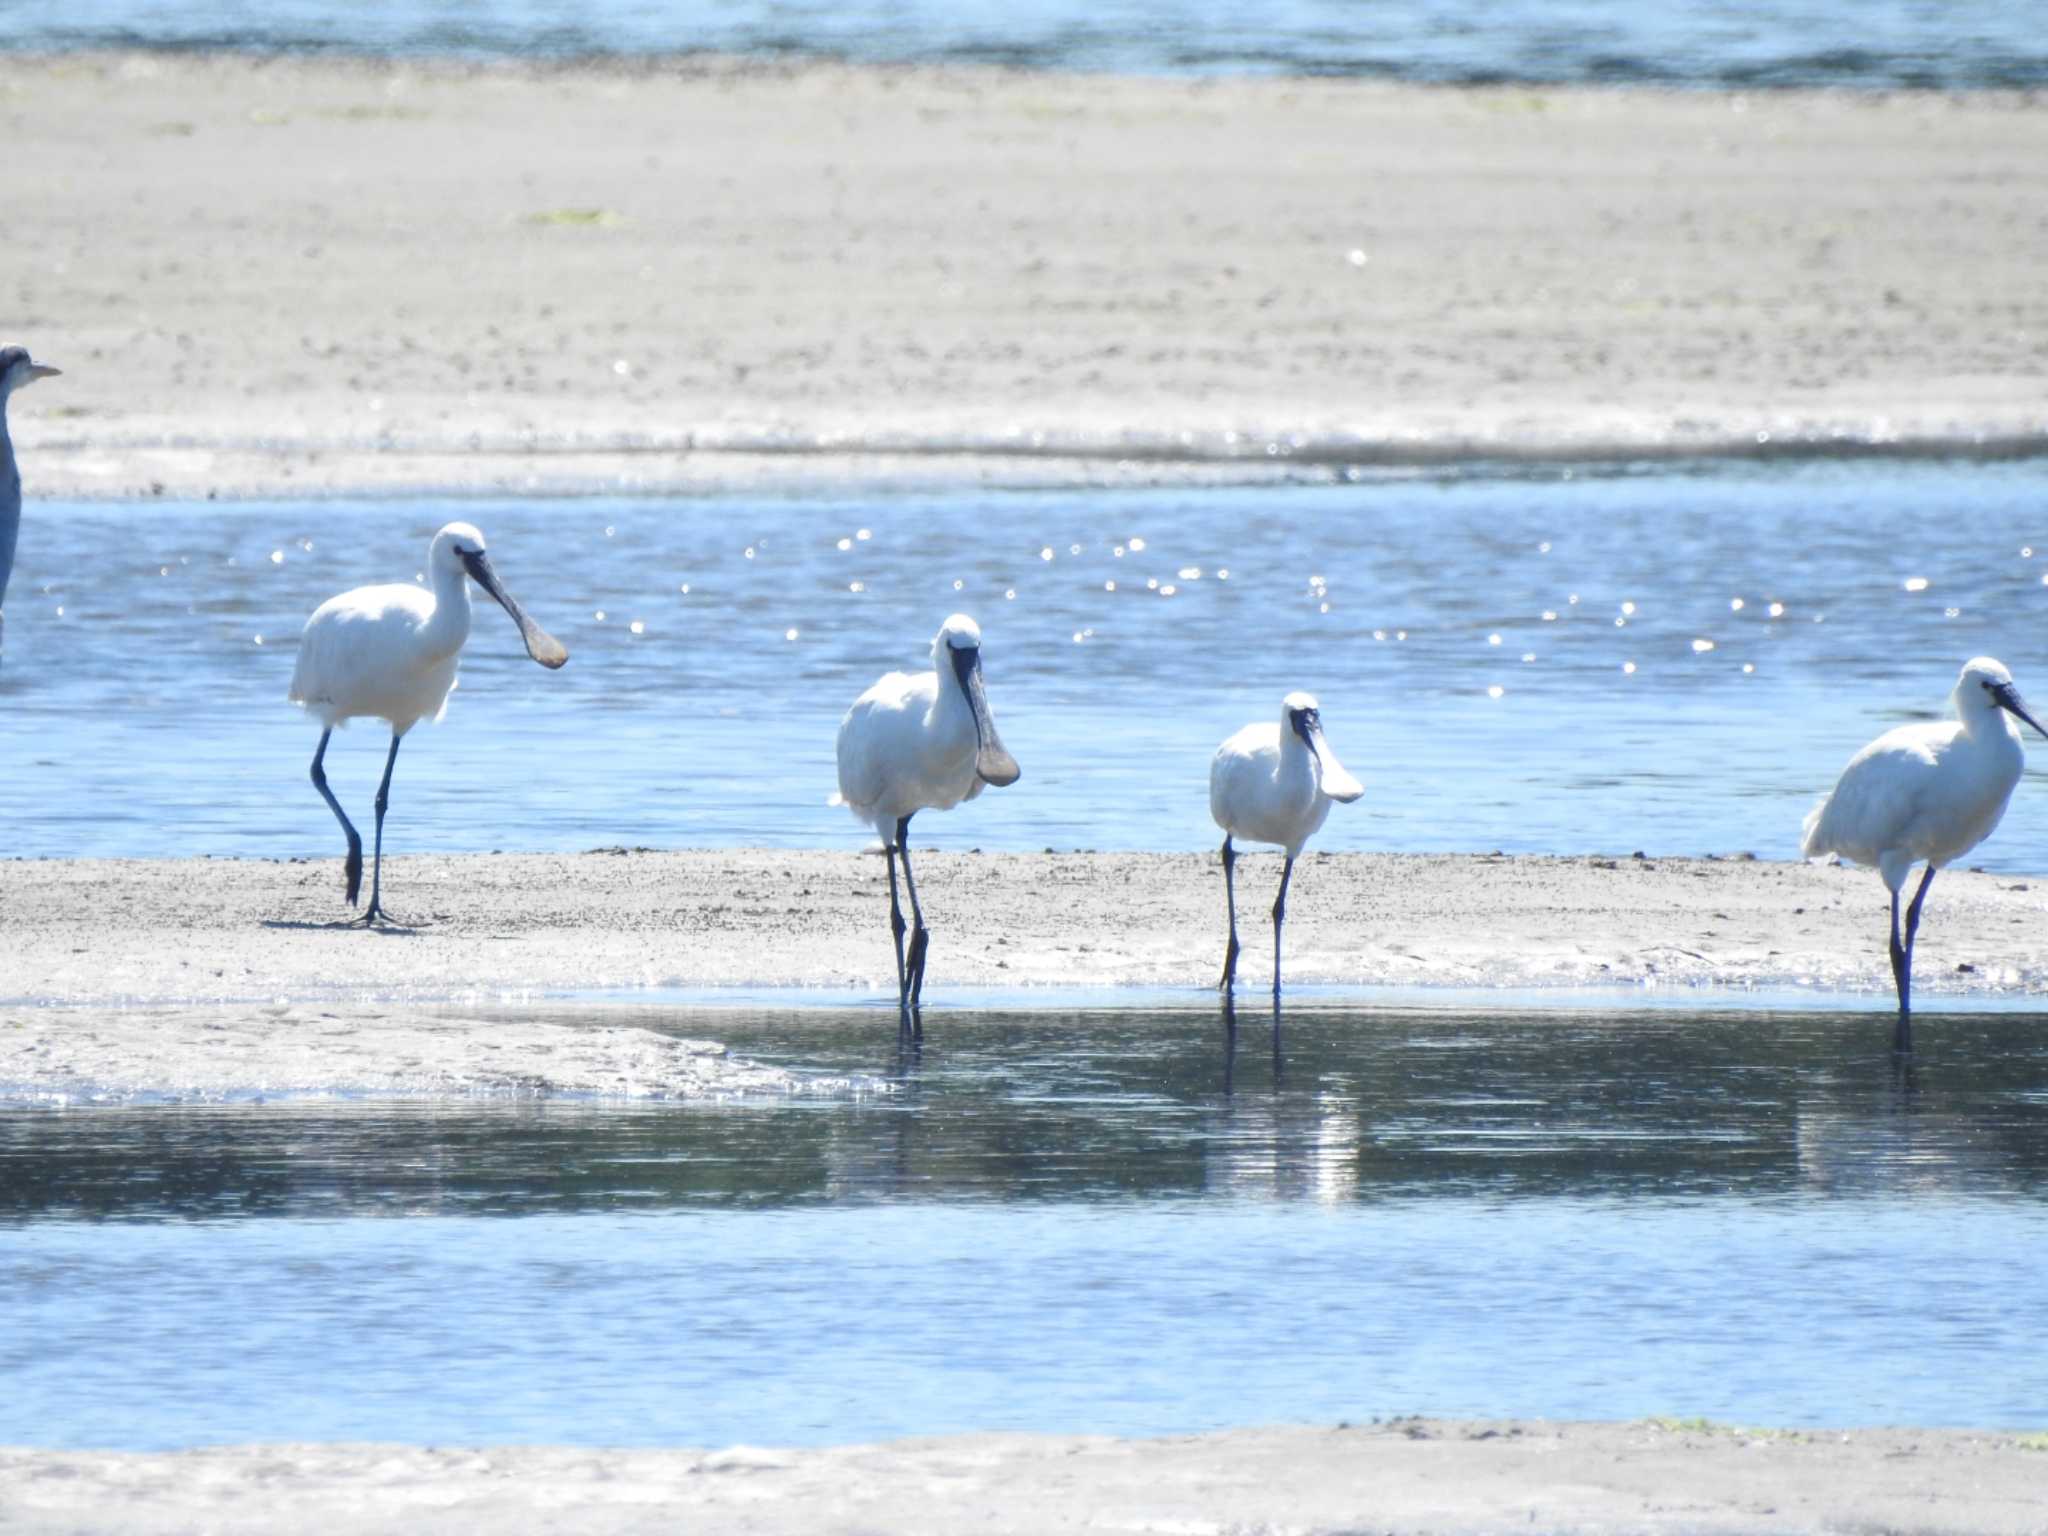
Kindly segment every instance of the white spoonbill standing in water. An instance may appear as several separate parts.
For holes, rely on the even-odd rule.
[[[4,647],[4,601],[16,550],[22,503],[22,485],[7,422],[8,399],[15,391],[41,379],[59,375],[59,368],[34,362],[26,349],[18,346],[0,347],[0,647]]]
[[[858,697],[843,719],[837,735],[838,789],[845,806],[880,834],[888,864],[899,993],[899,1018],[906,1027],[915,1026],[925,968],[929,931],[921,911],[907,846],[908,822],[921,809],[945,810],[979,795],[985,785],[1006,786],[1018,781],[1021,769],[1000,740],[985,694],[980,657],[981,634],[973,619],[956,613],[946,620],[931,644],[933,670],[914,674],[889,672]],[[896,874],[899,855],[915,919],[907,954]]]
[[[1278,723],[1251,723],[1221,744],[1210,766],[1210,800],[1213,820],[1226,832],[1222,848],[1230,931],[1220,988],[1227,996],[1233,988],[1240,947],[1235,914],[1233,837],[1283,846],[1286,861],[1272,914],[1274,929],[1274,996],[1281,992],[1281,944],[1286,896],[1294,864],[1308,838],[1323,825],[1332,802],[1355,802],[1363,793],[1363,786],[1345,770],[1325,740],[1317,699],[1299,690],[1286,695]]]
[[[1878,869],[1891,893],[1890,955],[1899,1004],[1894,1046],[1898,1052],[1911,1051],[1910,1000],[1912,951],[1924,901],[1935,871],[1976,848],[1998,824],[2025,765],[2020,734],[2009,715],[2048,735],[2026,708],[2005,665],[1982,656],[1966,663],[1951,694],[1957,720],[1904,725],[1878,736],[1851,759],[1835,787],[1804,819],[1803,853],[1810,858],[1833,854]],[[1914,863],[1927,867],[1908,909],[1901,939],[1899,895]]]
[[[420,718],[441,719],[456,682],[459,653],[471,629],[472,610],[467,581],[473,578],[518,624],[528,655],[545,668],[560,668],[569,657],[565,648],[537,624],[502,585],[488,557],[482,532],[467,522],[451,522],[434,535],[427,560],[431,588],[402,583],[358,587],[328,600],[313,612],[303,631],[289,698],[320,719],[324,727],[311,766],[311,780],[340,823],[349,844],[345,872],[349,905],[358,901],[362,868],[361,839],[329,788],[322,760],[334,727],[356,717],[381,718],[391,726],[390,748],[375,802],[376,828],[372,893],[362,919],[366,924],[386,917],[380,902],[381,843],[393,766],[401,739]]]

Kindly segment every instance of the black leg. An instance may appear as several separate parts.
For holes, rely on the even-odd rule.
[[[1897,921],[1897,895],[1893,896],[1894,936],[1894,964],[1900,986],[1900,1011],[1893,1048],[1900,1053],[1909,1053],[1912,1049],[1909,1000],[1912,957],[1924,901],[1935,872],[1931,863],[1926,869],[1907,912],[1902,953],[1896,931]]]
[[[1273,1017],[1271,1042],[1273,1079],[1276,1089],[1280,1084],[1284,1074],[1284,1059],[1282,1035],[1282,1010],[1281,1001],[1276,991],[1273,1004]]]
[[[1272,913],[1274,929],[1274,967],[1273,992],[1277,1001],[1281,991],[1281,942],[1287,892],[1295,859],[1290,855],[1285,861],[1282,879]]]
[[[1228,995],[1234,986],[1235,968],[1240,950],[1240,946],[1235,917],[1234,890],[1234,871],[1235,855],[1231,837],[1227,833],[1222,846],[1222,860],[1226,883],[1226,901],[1228,913],[1229,934],[1224,968],[1218,989]]]
[[[909,1003],[914,1015],[920,1006],[929,934],[917,893],[907,843],[907,830],[910,818],[906,816],[898,821],[897,844],[902,860],[905,883],[912,907],[913,923],[909,946],[907,966]]]
[[[1909,981],[1905,963],[1905,951],[1900,937],[1899,906],[1898,892],[1893,891],[1891,895],[1891,921],[1889,945],[1889,952],[1899,1004],[1899,1010],[1902,1015],[1909,1011]]]
[[[389,789],[396,757],[402,737],[394,732],[391,742],[386,765],[374,803],[376,820],[373,866],[373,882],[371,899],[364,915],[364,922],[374,922],[380,919],[389,921],[380,903],[381,871],[381,846],[385,817],[388,806]]]
[[[312,782],[339,822],[347,838],[348,850],[345,864],[346,900],[352,907],[358,899],[362,869],[361,839],[330,789],[324,772],[323,760],[331,735],[331,727],[323,731],[311,767]]]
[[[902,1029],[908,1031],[910,1023],[909,997],[904,938],[906,926],[901,911],[896,869],[896,850],[892,845],[885,848],[891,900],[890,924],[894,942],[899,988],[899,1018]]]

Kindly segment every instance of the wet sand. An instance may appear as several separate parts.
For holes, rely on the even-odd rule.
[[[1468,457],[1785,451],[1808,444],[2007,451],[2048,443],[2038,339],[2048,328],[2037,250],[2048,211],[2048,103],[2030,97],[1430,88],[1286,79],[1151,80],[978,71],[681,62],[558,67],[203,56],[12,57],[0,77],[0,125],[8,135],[9,335],[68,370],[15,405],[31,496],[457,490],[691,490],[766,483],[1086,481],[1286,473],[1305,462],[1422,462]]]
[[[1229,1532],[1566,1533],[2038,1532],[2048,1521],[2041,1436],[1917,1430],[1786,1433],[1696,1423],[1564,1424],[1411,1420],[1332,1428],[1262,1429],[1155,1441],[1047,1436],[965,1436],[816,1450],[609,1451],[532,1447],[457,1449],[336,1445],[247,1446],[158,1455],[0,1451],[0,1525],[17,1532],[270,1532],[282,1527],[319,1536],[399,1529],[429,1533],[572,1530],[598,1536],[691,1528],[767,1533],[1090,1530],[1224,1536]]]

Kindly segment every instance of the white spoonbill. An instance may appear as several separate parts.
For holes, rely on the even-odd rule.
[[[355,717],[380,718],[391,726],[390,750],[375,801],[376,833],[372,894],[362,920],[367,923],[385,917],[380,901],[381,843],[393,766],[401,739],[422,717],[439,721],[455,686],[459,653],[470,632],[472,613],[467,580],[473,578],[518,624],[528,655],[546,668],[560,668],[569,653],[525,612],[501,583],[487,555],[484,536],[473,524],[449,522],[434,536],[427,559],[431,588],[402,583],[359,587],[329,599],[316,609],[304,627],[289,696],[324,725],[311,768],[312,782],[339,821],[347,839],[347,901],[354,906],[360,890],[361,839],[328,786],[322,763],[333,728]]]
[[[920,1000],[929,934],[916,891],[906,842],[911,816],[924,809],[946,810],[979,794],[985,785],[1008,786],[1020,778],[1019,766],[1001,742],[986,698],[981,669],[979,628],[971,618],[957,613],[947,618],[931,644],[933,670],[916,674],[889,672],[858,697],[842,720],[837,737],[839,797],[857,817],[873,826],[881,837],[888,862],[901,1020],[912,1025]],[[899,854],[913,910],[914,926],[907,956],[896,874]]]
[[[1274,930],[1274,995],[1280,995],[1281,938],[1287,890],[1295,862],[1305,842],[1324,824],[1332,801],[1350,803],[1363,795],[1363,786],[1342,767],[1324,737],[1318,703],[1314,696],[1297,690],[1284,697],[1279,722],[1250,724],[1223,742],[1210,765],[1211,816],[1225,832],[1222,850],[1230,933],[1220,989],[1227,994],[1233,989],[1240,947],[1235,914],[1233,837],[1284,847],[1285,864],[1272,915]]]
[[[1910,992],[1912,951],[1924,900],[1935,871],[1972,850],[1996,828],[2025,765],[2020,735],[2009,714],[2048,734],[2026,709],[2007,668],[1995,659],[1978,657],[1964,665],[1951,696],[1957,720],[1902,725],[1874,739],[1851,759],[1834,789],[1804,819],[1803,853],[1810,858],[1833,854],[1878,869],[1891,893],[1890,955],[1900,1005],[1894,1043],[1899,1052],[1911,1051]],[[1912,866],[1924,861],[1927,867],[1908,909],[1902,943],[1898,897]]]
[[[4,644],[4,599],[15,555],[22,505],[22,485],[7,422],[8,399],[15,391],[43,378],[60,375],[59,368],[33,362],[28,351],[20,346],[0,347],[0,644]]]

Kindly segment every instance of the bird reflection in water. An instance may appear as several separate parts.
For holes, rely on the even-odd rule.
[[[1234,1090],[1234,1074],[1238,1043],[1238,1021],[1234,998],[1227,992],[1222,994],[1221,1010],[1224,1032],[1222,1092],[1227,1098]],[[1271,1002],[1271,1049],[1273,1085],[1277,1089],[1282,1083],[1284,1071],[1282,1004],[1276,995]]]

